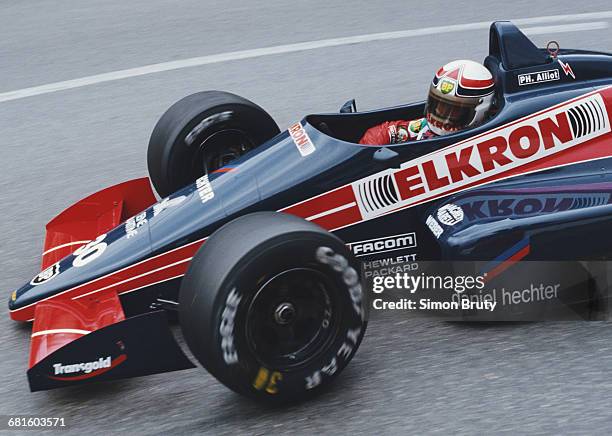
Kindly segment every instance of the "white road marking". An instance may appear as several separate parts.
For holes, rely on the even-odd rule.
[[[259,57],[282,54],[376,41],[389,40],[457,32],[488,29],[491,23],[487,21],[453,25],[421,28],[398,31],[368,34],[319,40],[216,54],[148,65],[139,67],[121,70],[69,80],[57,82],[0,93],[0,103],[14,100],[102,83],[168,71],[192,67]],[[604,11],[590,13],[547,16],[517,19],[512,20],[517,26],[552,23],[557,24],[553,26],[544,26],[522,29],[526,33],[536,34],[592,30],[596,30],[608,27],[607,22],[595,22],[561,25],[557,23],[596,19],[612,18],[612,11]]]
[[[551,26],[547,26],[531,27],[523,30],[528,35],[534,35],[554,33],[558,33],[582,31],[598,30],[607,28],[609,26],[608,22],[602,21],[596,22],[588,22],[571,24],[567,24]]]

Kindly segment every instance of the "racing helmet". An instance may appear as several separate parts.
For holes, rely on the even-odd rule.
[[[489,70],[479,63],[469,60],[457,60],[446,64],[437,71],[430,86],[425,114],[430,130],[437,135],[447,135],[481,123],[486,119],[492,106],[494,91],[494,80]]]

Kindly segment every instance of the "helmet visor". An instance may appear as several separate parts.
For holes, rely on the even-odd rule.
[[[431,92],[430,93],[428,99],[426,112],[428,121],[445,130],[449,131],[462,129],[468,126],[474,118],[476,105],[478,104],[478,99],[473,99],[475,102],[465,103],[444,99]]]

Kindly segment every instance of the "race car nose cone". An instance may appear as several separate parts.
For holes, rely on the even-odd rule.
[[[278,324],[285,325],[291,322],[295,317],[296,312],[294,306],[290,303],[284,302],[279,304],[275,310],[274,315],[275,320]]]

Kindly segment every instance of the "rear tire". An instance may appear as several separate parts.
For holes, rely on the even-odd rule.
[[[293,216],[279,213],[263,212],[243,216],[222,227],[209,238],[194,257],[182,283],[179,296],[179,320],[188,346],[203,366],[222,383],[236,392],[252,397],[274,401],[301,400],[323,389],[342,371],[352,358],[360,344],[367,325],[365,303],[359,275],[359,266],[343,242],[335,236],[314,224]]]
[[[167,110],[156,124],[149,141],[147,159],[149,174],[154,187],[160,196],[165,197],[193,182],[200,177],[228,164],[245,153],[259,146],[280,132],[278,126],[267,112],[252,102],[239,96],[227,92],[215,91],[194,93],[178,101]]]

